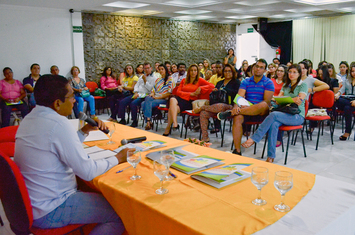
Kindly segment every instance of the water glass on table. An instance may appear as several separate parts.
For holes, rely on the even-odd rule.
[[[268,182],[268,169],[264,167],[255,167],[252,169],[251,178],[251,182],[256,186],[259,191],[259,195],[258,198],[255,199],[251,202],[255,205],[262,206],[260,205],[265,205],[267,202],[261,198],[261,190]]]
[[[287,192],[292,189],[293,185],[293,177],[292,173],[285,171],[279,171],[275,173],[275,177],[274,184],[275,188],[281,193],[281,203],[277,205],[274,206],[274,209],[280,212],[286,212],[290,211],[290,207],[285,204],[284,203],[284,197]]]
[[[117,144],[115,143],[117,142],[112,141],[112,136],[116,129],[115,124],[114,122],[113,124],[113,128],[111,129],[110,130],[109,134],[110,138],[108,143],[107,141],[107,145]]]
[[[155,191],[157,195],[158,194],[161,195],[165,194],[169,192],[169,190],[163,187],[163,184],[164,180],[168,174],[169,172],[168,167],[167,169],[166,165],[158,163],[159,162],[154,161],[153,164],[154,174],[159,178],[160,182],[160,188]]]
[[[141,160],[141,152],[129,151],[127,153],[127,162],[131,165],[133,166],[135,172],[133,176],[130,177],[131,180],[137,180],[141,179],[141,176],[137,175],[137,170],[136,168],[138,164]]]
[[[161,153],[160,162],[164,165],[165,165],[169,172],[170,172],[169,167],[174,163],[176,159],[175,158],[174,151],[168,152],[169,153],[164,153],[162,150]],[[165,178],[166,181],[169,181],[174,179],[175,178],[170,175],[171,174],[167,174],[167,176]]]

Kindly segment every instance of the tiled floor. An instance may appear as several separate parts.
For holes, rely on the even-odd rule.
[[[302,145],[300,137],[298,139],[296,145],[290,147],[288,156],[287,167],[296,169],[327,177],[355,184],[355,156],[354,152],[355,148],[355,143],[353,133],[348,141],[339,141],[338,137],[342,134],[340,122],[336,126],[334,136],[334,145],[331,145],[329,131],[329,127],[325,127],[324,131],[324,135],[320,137],[320,141],[318,150],[315,149],[317,130],[313,133],[313,140],[311,141],[305,139],[307,158],[304,158]],[[232,135],[230,132],[226,131],[225,136],[224,147],[220,148],[220,143],[221,139],[219,134],[217,138],[215,134],[210,134],[210,139],[212,143],[212,147],[224,151],[230,151],[232,140]],[[257,151],[255,155],[253,153],[253,147],[248,149],[242,150],[242,155],[248,157],[264,160],[260,158],[264,141],[262,140],[257,146]],[[13,234],[10,228],[1,205],[0,210],[0,214],[4,221],[5,225],[4,227],[0,227],[0,234],[3,235]],[[277,150],[276,156],[274,164],[283,165],[284,161],[284,152],[283,154],[280,146]],[[188,137],[198,138],[200,133],[188,130]],[[158,134],[163,134],[166,124],[159,124]],[[175,138],[179,138],[180,134],[178,131],[174,131],[170,137]],[[101,120],[106,120],[108,117],[107,113],[99,116]],[[287,139],[285,135],[284,142],[286,143]],[[138,128],[144,129],[139,124]],[[181,118],[177,119],[181,124]],[[229,131],[229,125],[225,128]],[[246,139],[243,136],[243,141]]]

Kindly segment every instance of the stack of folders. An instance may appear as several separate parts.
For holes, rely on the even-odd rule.
[[[174,162],[171,166],[173,168],[187,174],[191,174],[202,170],[207,169],[218,166],[223,164],[225,163],[221,161],[224,159],[219,159],[210,157],[205,155],[200,155],[202,156],[198,156]]]
[[[238,182],[247,178],[251,175],[249,172],[242,171],[243,168],[251,165],[252,164],[239,163],[235,163],[233,164],[232,164],[204,171],[200,173],[192,175],[191,178],[195,179],[202,182],[212,186],[216,188],[221,188],[234,183]]]

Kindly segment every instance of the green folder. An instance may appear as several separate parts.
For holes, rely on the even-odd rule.
[[[294,103],[293,99],[289,96],[275,96],[272,98],[274,98],[276,102],[280,105],[291,104],[289,103]]]

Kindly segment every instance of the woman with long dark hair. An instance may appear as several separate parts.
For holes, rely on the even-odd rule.
[[[224,65],[229,64],[230,64],[234,67],[235,67],[237,59],[237,58],[234,53],[234,51],[231,47],[228,51],[227,55],[224,59]]]
[[[347,62],[345,61],[341,61],[339,65],[339,72],[338,74],[341,78],[343,83],[344,82],[348,79],[347,78],[349,73],[349,66]]]
[[[182,80],[176,92],[176,96],[170,99],[169,103],[168,120],[168,124],[163,135],[167,137],[170,133],[171,125],[174,130],[178,130],[179,126],[177,122],[177,114],[183,111],[192,109],[192,101],[199,99],[209,99],[209,95],[212,90],[215,86],[213,84],[206,81],[199,76],[200,72],[197,65],[193,63],[188,69],[186,78]]]
[[[284,65],[279,65],[276,71],[276,77],[271,79],[274,84],[275,89],[274,96],[277,96],[280,92],[286,79],[287,75],[287,67]]]
[[[216,92],[219,90],[225,90],[227,94],[227,99],[226,103],[217,103],[210,105],[206,105],[202,106],[199,110],[194,110],[195,114],[196,113],[200,112],[200,123],[202,134],[202,141],[209,142],[208,131],[207,133],[208,125],[208,119],[214,115],[220,112],[224,112],[233,108],[232,104],[235,97],[239,90],[240,82],[237,78],[237,73],[233,66],[227,63],[223,70],[223,77],[224,79],[218,82],[212,92]],[[220,130],[215,130],[216,133]]]
[[[345,123],[346,123],[345,128],[345,133],[341,136],[338,138],[342,141],[345,141],[349,136],[350,135],[352,130],[351,128],[353,112],[355,111],[355,100],[350,100],[339,96],[344,93],[347,95],[355,95],[355,62],[352,62],[350,66],[350,70],[348,78],[343,84],[342,88],[335,94],[336,103],[336,107],[340,110],[344,111]]]
[[[260,141],[267,132],[268,134],[268,141],[267,162],[273,162],[276,155],[276,143],[279,127],[282,125],[289,125],[293,126],[298,125],[302,125],[304,121],[305,115],[305,98],[307,94],[307,84],[302,81],[302,72],[300,66],[296,64],[294,64],[289,67],[288,72],[285,83],[279,95],[280,96],[290,96],[297,105],[300,111],[300,114],[291,114],[277,111],[271,112],[261,124],[257,130],[247,141],[242,144],[243,147],[247,148]]]
[[[144,116],[146,120],[146,125],[145,130],[149,130],[153,128],[153,124],[151,120],[153,108],[157,107],[161,104],[166,104],[168,99],[172,93],[172,91],[174,87],[173,79],[169,74],[168,68],[163,64],[158,65],[158,70],[161,76],[160,78],[156,79],[155,83],[151,92],[149,96],[145,97],[145,101],[142,104],[142,108]]]

